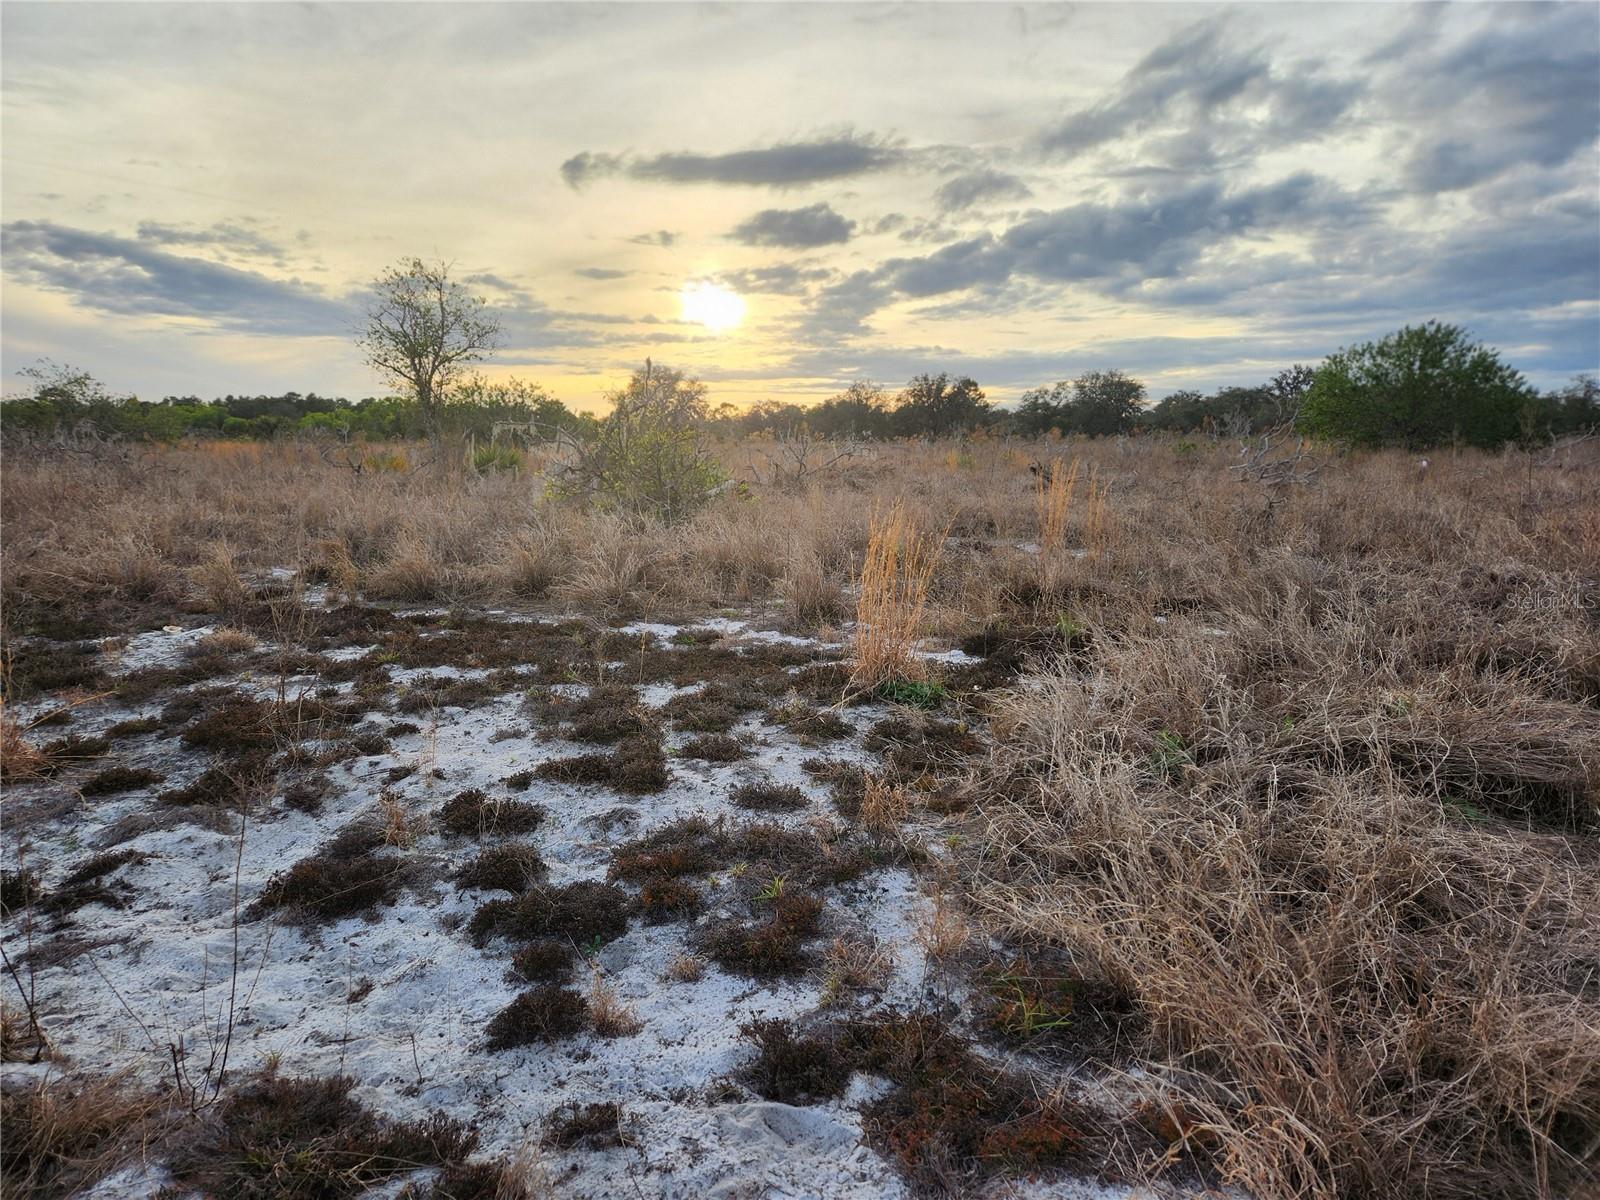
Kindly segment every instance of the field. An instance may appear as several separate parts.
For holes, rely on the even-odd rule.
[[[7,1194],[455,1197],[621,1196],[1458,1198],[1594,1196],[1600,1157],[1600,463],[1588,442],[1566,454],[1318,454],[1281,479],[1233,442],[1137,439],[888,443],[840,454],[749,440],[719,447],[737,487],[672,527],[546,500],[536,467],[448,477],[408,469],[404,446],[358,473],[291,441],[6,457],[4,462],[4,1178]]]

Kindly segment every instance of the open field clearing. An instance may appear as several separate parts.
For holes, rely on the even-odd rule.
[[[1600,1157],[1600,471],[1589,444],[1557,462],[1518,452],[1327,455],[1314,479],[1276,483],[1233,444],[1146,439],[885,444],[777,470],[775,446],[750,440],[718,448],[735,488],[671,526],[552,501],[530,469],[464,475],[346,470],[290,443],[11,458],[5,463],[4,1176],[17,1195],[534,1196],[1579,1197],[1592,1194]]]

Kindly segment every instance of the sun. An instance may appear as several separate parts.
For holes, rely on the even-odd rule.
[[[744,318],[746,307],[744,299],[728,288],[704,281],[685,285],[680,292],[681,313],[684,320],[701,324],[710,332],[718,334],[726,332],[738,326]]]

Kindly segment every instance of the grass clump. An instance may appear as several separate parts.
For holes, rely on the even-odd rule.
[[[874,690],[876,697],[884,701],[908,707],[926,710],[939,707],[946,699],[947,693],[943,685],[937,682],[921,680],[890,679],[879,683]]]
[[[546,1122],[543,1141],[548,1145],[559,1150],[585,1149],[590,1150],[607,1149],[625,1144],[621,1130],[622,1112],[617,1102],[565,1103],[552,1112]]]
[[[669,780],[665,753],[658,737],[641,735],[623,739],[611,753],[593,753],[549,760],[534,769],[537,777],[557,782],[577,784],[603,784],[628,794],[648,794],[664,790]]]
[[[79,791],[86,796],[112,795],[150,787],[163,781],[165,777],[150,769],[118,766],[106,769],[92,776],[79,786]]]
[[[225,1092],[223,1100],[177,1148],[170,1163],[177,1184],[206,1195],[253,1200],[350,1200],[376,1185],[425,1168],[460,1165],[477,1146],[478,1135],[462,1123],[438,1114],[413,1122],[395,1121],[373,1113],[352,1097],[355,1081],[347,1076],[292,1078],[267,1071]]]
[[[543,984],[525,990],[492,1018],[487,1027],[486,1048],[493,1051],[534,1043],[555,1041],[584,1031],[590,1024],[589,1007],[580,993],[554,984]]]
[[[768,915],[749,920],[733,920],[721,923],[704,932],[700,941],[705,955],[730,972],[760,978],[769,978],[797,973],[811,967],[813,959],[804,944],[819,931],[823,902],[817,897],[786,888],[772,900]]]
[[[320,850],[270,879],[250,911],[253,917],[279,910],[300,923],[328,922],[371,910],[381,903],[390,903],[397,897],[407,874],[404,859],[379,855],[386,842],[383,830],[375,826],[362,823],[348,825]]]
[[[851,1066],[841,1051],[840,1038],[831,1030],[803,1035],[798,1032],[793,1022],[785,1019],[760,1019],[741,1024],[738,1029],[742,1037],[756,1044],[759,1053],[744,1073],[752,1088],[765,1099],[793,1105],[816,1104],[843,1094],[851,1076]]]
[[[731,763],[748,756],[749,751],[740,739],[724,734],[702,734],[686,741],[679,749],[679,755],[686,758],[715,763]]]
[[[887,513],[873,517],[859,579],[853,684],[869,690],[888,680],[914,680],[925,676],[925,666],[915,653],[922,630],[924,607],[944,536],[921,531],[898,498]]]
[[[44,895],[44,889],[36,872],[29,868],[14,870],[0,871],[0,917],[9,917],[14,913],[30,907]]]
[[[560,888],[534,887],[513,900],[491,900],[480,906],[467,925],[469,934],[476,945],[484,945],[491,937],[502,936],[524,941],[545,937],[563,938],[580,947],[598,946],[622,936],[627,930],[628,897],[619,887],[594,881],[581,881]]]
[[[564,983],[571,977],[575,951],[572,943],[555,938],[543,937],[531,940],[513,954],[511,972],[518,979],[531,983]]]
[[[444,804],[438,814],[441,826],[447,832],[456,836],[481,837],[502,834],[528,833],[538,828],[544,818],[544,811],[536,805],[508,799],[492,799],[479,789],[470,789],[457,794]]]
[[[653,727],[641,709],[635,689],[626,684],[609,683],[594,685],[582,698],[570,699],[555,695],[548,696],[543,707],[546,722],[559,725],[562,736],[574,741],[613,744],[626,738],[654,733]]]
[[[791,811],[806,807],[809,803],[809,799],[803,790],[794,785],[777,783],[770,780],[762,780],[744,783],[733,788],[729,796],[730,801],[739,808],[757,811]]]
[[[515,844],[499,846],[484,850],[478,857],[461,867],[453,876],[458,890],[501,890],[519,895],[542,881],[546,873],[546,865],[536,848],[527,845]]]

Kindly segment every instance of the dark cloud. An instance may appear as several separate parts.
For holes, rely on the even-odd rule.
[[[1236,23],[1224,16],[1205,19],[1158,46],[1126,74],[1112,95],[1059,121],[1040,136],[1038,146],[1048,157],[1073,158],[1094,149],[1108,149],[1134,161],[1188,171],[1213,170],[1250,161],[1265,150],[1315,139],[1335,128],[1365,89],[1358,79],[1332,79],[1306,63],[1274,64],[1262,48],[1237,44]]]
[[[68,294],[81,307],[127,316],[159,315],[202,318],[226,326],[275,335],[344,334],[355,314],[348,301],[333,299],[299,280],[277,280],[256,272],[194,257],[173,254],[154,246],[151,241],[80,230],[44,221],[13,221],[0,228],[8,275],[40,287]]]
[[[1404,138],[1410,143],[1401,168],[1402,180],[1413,190],[1430,193],[1460,190],[1487,181],[1517,167],[1557,168],[1594,143],[1600,132],[1600,8],[1593,5],[1528,6],[1515,20],[1498,21],[1461,42],[1397,63],[1385,97],[1394,110],[1416,114]]]
[[[848,242],[857,223],[842,216],[824,202],[797,209],[768,209],[757,213],[734,228],[728,236],[746,245],[803,249]]]
[[[705,183],[786,188],[853,177],[896,167],[907,159],[906,150],[887,140],[849,132],[808,141],[784,143],[764,148],[716,154],[682,152],[643,156],[582,152],[566,160],[559,169],[568,185],[577,189],[601,177],[620,174],[639,180],[677,184]]]
[[[672,231],[663,229],[632,236],[628,239],[631,243],[645,245],[652,245],[664,247],[672,247],[681,235]]]
[[[940,186],[935,193],[936,202],[942,211],[951,212],[967,209],[978,203],[993,201],[1015,201],[1030,198],[1033,193],[1026,183],[1018,176],[991,168],[983,168],[956,176]]]
[[[573,273],[581,277],[593,280],[612,280],[627,277],[633,273],[627,270],[595,267],[576,268]]]
[[[832,277],[836,273],[828,268],[800,263],[780,263],[761,267],[721,272],[716,276],[716,280],[738,292],[747,294],[804,295],[813,286]]]
[[[235,222],[218,222],[206,228],[183,227],[154,221],[141,221],[137,227],[137,236],[142,241],[171,246],[213,246],[229,251],[281,260],[284,253],[283,247],[256,230]]]
[[[1028,217],[997,236],[986,234],[953,243],[923,258],[890,260],[879,271],[904,296],[927,296],[1005,279],[1014,274],[1055,282],[1097,282],[1111,291],[1153,277],[1173,277],[1195,263],[1203,254],[1234,238],[1309,226],[1323,229],[1361,219],[1367,211],[1363,202],[1313,174],[1300,173],[1270,184],[1230,191],[1210,180],[1171,192],[1158,192],[1114,203],[1086,203]]]

